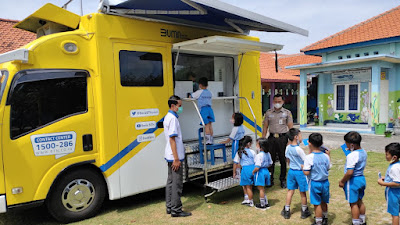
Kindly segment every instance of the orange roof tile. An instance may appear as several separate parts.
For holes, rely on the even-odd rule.
[[[0,18],[0,54],[13,50],[14,50],[23,46],[35,39],[36,39],[36,34],[19,29],[15,28],[13,28],[14,25],[19,22],[19,21]]]
[[[346,45],[374,40],[400,36],[400,6],[399,6],[392,9],[372,18],[330,36],[306,47],[300,50],[303,52],[314,50],[324,49],[326,48]]]
[[[320,63],[322,59],[318,56],[303,55],[303,53],[288,55],[284,55],[278,54],[278,72],[276,72],[275,67],[275,54],[269,53],[261,53],[260,58],[260,62],[261,82],[288,82],[295,83],[299,82],[300,78],[300,70],[291,70],[285,69],[285,67],[295,65],[316,63]]]

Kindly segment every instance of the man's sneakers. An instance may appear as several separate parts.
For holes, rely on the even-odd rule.
[[[263,210],[264,211],[270,208],[270,206],[271,205],[267,204],[263,206],[259,203],[258,202],[255,206],[256,209]]]
[[[307,209],[303,211],[301,211],[301,219],[305,219],[309,217],[310,215],[311,217],[311,213],[308,208],[307,206]]]
[[[171,212],[171,216],[174,217],[187,217],[193,215],[189,212],[179,211],[181,212]]]
[[[289,219],[291,215],[290,210],[290,208],[287,212],[285,209],[285,208],[284,206],[282,212],[281,210],[281,214],[285,219]]]

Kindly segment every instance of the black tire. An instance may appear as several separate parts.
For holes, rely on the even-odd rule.
[[[46,205],[49,212],[55,219],[63,223],[68,223],[85,219],[92,217],[97,214],[102,205],[106,195],[106,187],[103,176],[94,170],[94,169],[87,168],[83,169],[79,169],[65,172],[66,173],[57,180],[51,189],[46,200]]]

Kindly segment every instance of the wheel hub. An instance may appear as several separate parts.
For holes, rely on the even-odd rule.
[[[95,190],[93,184],[87,180],[83,179],[76,179],[69,183],[64,189],[61,197],[64,207],[70,211],[76,212],[81,211],[85,209],[91,205],[95,196]]]

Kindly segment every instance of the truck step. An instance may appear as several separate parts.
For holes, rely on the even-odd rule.
[[[211,182],[205,186],[212,188],[218,192],[220,192],[234,187],[239,186],[240,182],[240,178],[227,177],[227,178],[220,179],[215,181]]]

